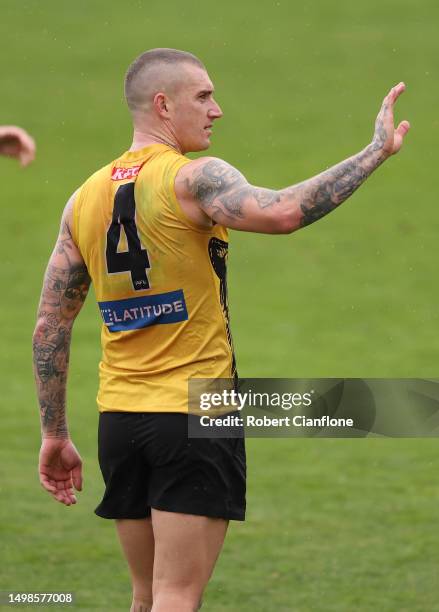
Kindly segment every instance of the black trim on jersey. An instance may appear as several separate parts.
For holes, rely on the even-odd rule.
[[[232,335],[231,336],[228,302],[227,277],[227,269],[228,243],[213,236],[209,241],[208,247],[210,260],[213,268],[220,281],[220,300],[226,322],[226,329],[227,337],[232,354],[232,376],[236,381],[238,377]]]

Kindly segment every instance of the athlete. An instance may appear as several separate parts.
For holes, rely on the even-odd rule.
[[[23,129],[19,127],[6,125],[4,126],[0,126],[0,155],[9,156],[18,159],[23,167],[29,165],[33,160],[35,156],[35,143],[31,136]]]
[[[102,317],[102,353],[99,393],[99,461],[107,489],[95,513],[114,520],[131,573],[133,592],[131,611],[182,612],[197,610],[222,545],[229,520],[245,519],[245,455],[243,439],[199,440],[188,437],[188,378],[235,378],[236,368],[229,326],[226,279],[227,228],[273,234],[290,233],[325,216],[349,197],[378,166],[399,150],[410,125],[404,120],[395,130],[392,107],[406,86],[399,82],[385,98],[376,121],[373,140],[357,154],[307,181],[278,190],[254,186],[237,170],[223,160],[205,156],[191,162],[184,154],[208,149],[214,122],[222,116],[209,75],[201,61],[190,53],[169,49],[153,49],[140,55],[127,70],[124,90],[133,121],[134,135],[130,149],[87,180],[69,199],[63,214],[59,236],[47,268],[34,336],[35,375],[40,405],[42,437],[39,468],[41,485],[58,501],[68,506],[77,503],[74,491],[82,488],[81,459],[69,435],[65,411],[65,393],[71,332],[92,280]]]

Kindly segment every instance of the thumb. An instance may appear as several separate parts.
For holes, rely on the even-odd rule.
[[[404,137],[406,135],[410,128],[410,123],[406,120],[405,120],[400,123],[395,131],[396,133],[402,137]]]
[[[82,466],[81,465],[74,467],[72,470],[72,478],[74,486],[76,490],[81,491],[82,489]]]

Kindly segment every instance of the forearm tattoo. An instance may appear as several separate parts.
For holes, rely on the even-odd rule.
[[[298,220],[302,228],[322,218],[337,207],[354,193],[384,159],[377,156],[373,143],[360,153],[340,163],[317,176],[305,182],[284,191],[285,194],[298,198],[301,214]]]
[[[72,324],[86,297],[91,282],[85,264],[73,263],[71,255],[73,247],[72,238],[67,224],[63,222],[59,237],[45,276],[38,314],[38,318],[33,340],[34,371],[40,406],[41,425],[44,436],[67,438],[68,434],[65,410],[66,392],[66,385],[69,357]]]

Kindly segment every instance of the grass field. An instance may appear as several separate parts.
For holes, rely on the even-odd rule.
[[[1,392],[3,436],[0,452],[2,556],[0,590],[74,590],[79,610],[125,611],[130,605],[128,576],[111,524],[92,515],[103,489],[96,459],[96,371],[99,358],[99,318],[92,294],[78,320],[73,341],[68,411],[71,433],[85,461],[85,489],[76,508],[59,506],[40,490],[36,475],[39,434],[38,412],[31,374],[31,337],[43,272],[66,199],[87,176],[130,145],[130,124],[122,99],[122,76],[129,62],[144,49],[163,45],[190,50],[206,61],[225,115],[214,132],[212,154],[234,163],[254,184],[281,187],[298,182],[356,152],[368,143],[382,98],[393,84],[403,79],[409,88],[398,103],[397,120],[408,118],[413,125],[403,152],[386,164],[345,205],[324,220],[292,236],[272,237],[231,233],[229,285],[233,332],[241,375],[251,377],[438,377],[437,188],[439,6],[432,0],[373,0],[359,4],[347,0],[235,2],[225,0],[222,4],[79,1],[75,3],[2,0],[0,22],[2,97],[0,122],[23,125],[37,138],[38,160],[24,172],[12,160],[0,159],[2,211]],[[255,440],[248,441],[249,474],[248,523],[232,527],[202,608],[212,612],[427,612],[439,610],[438,557],[439,460],[437,440]]]

